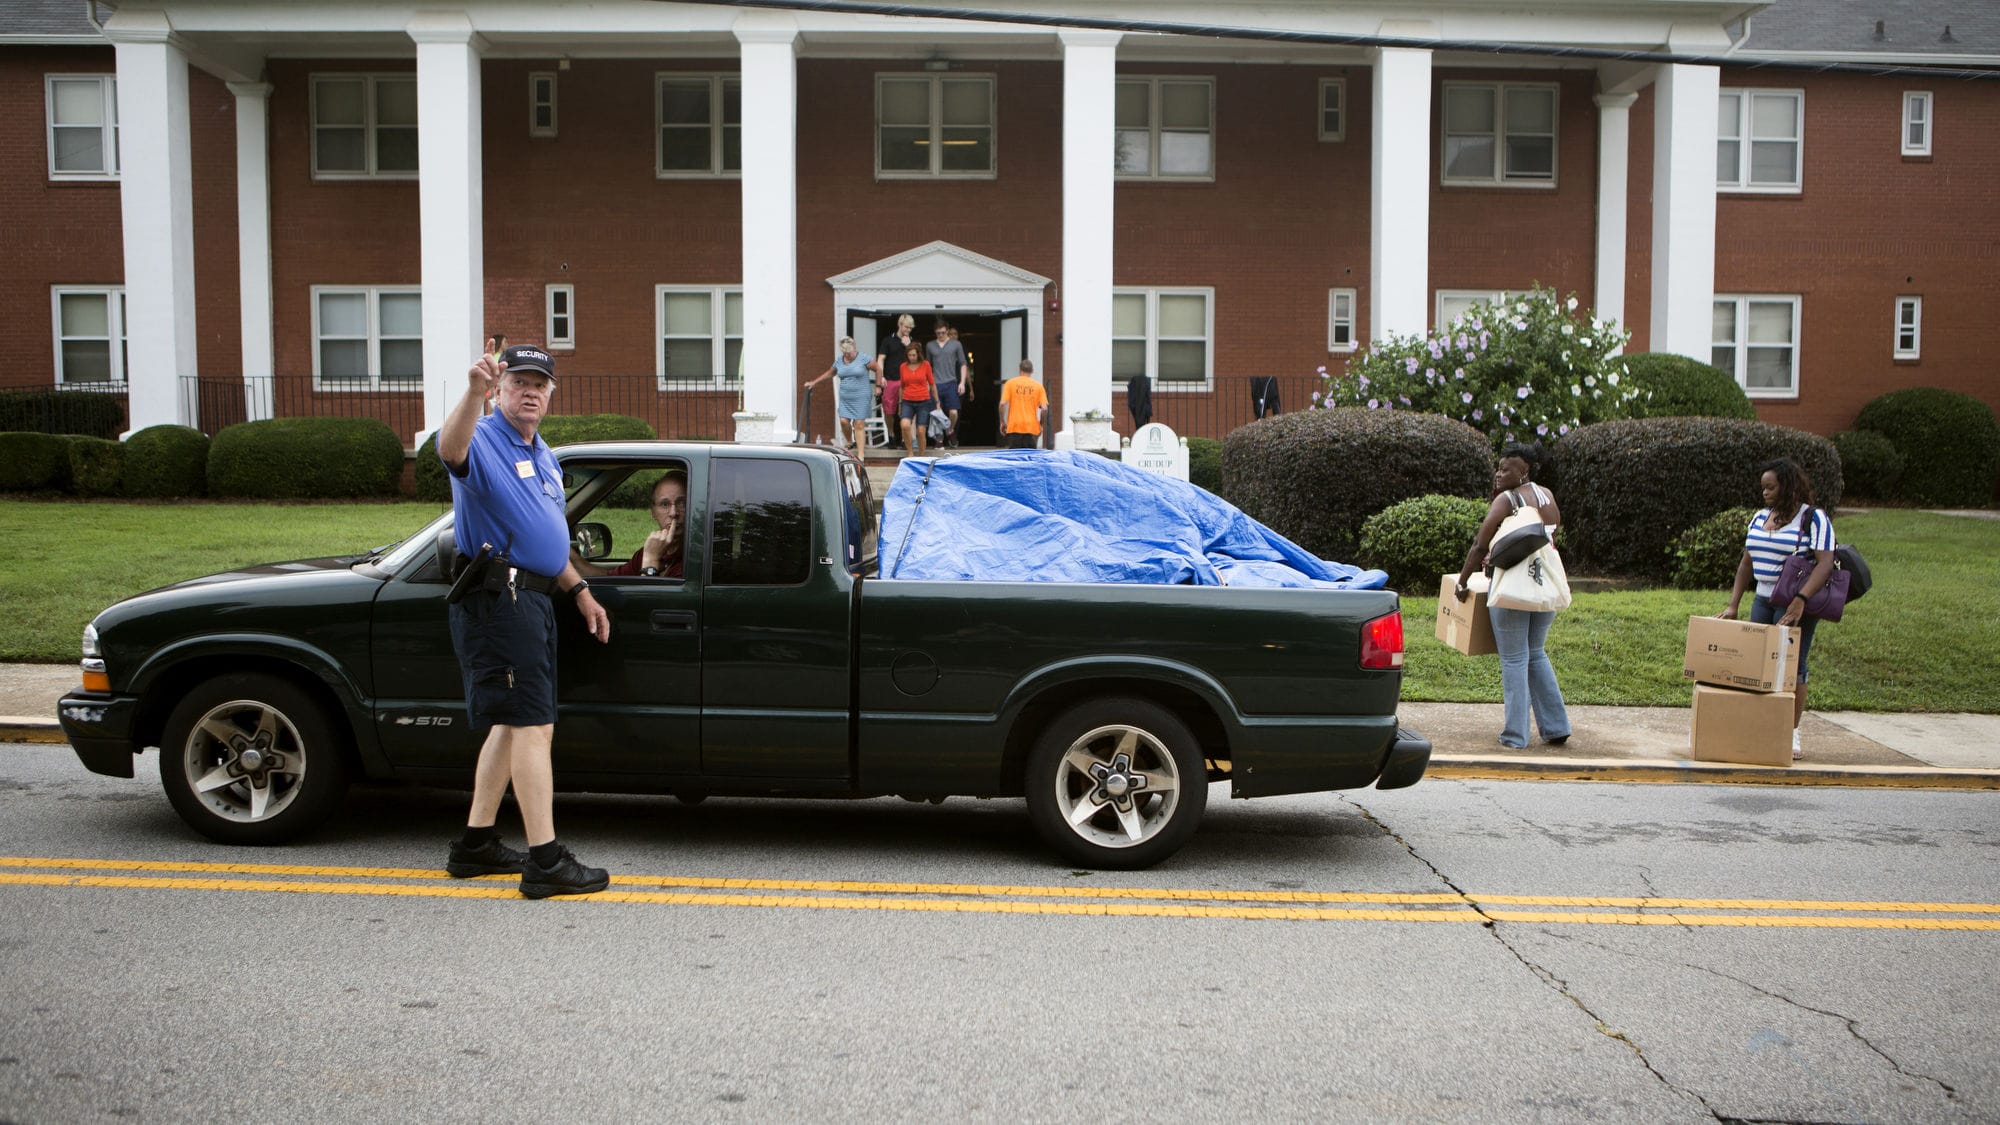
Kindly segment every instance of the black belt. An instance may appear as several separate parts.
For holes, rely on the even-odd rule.
[[[473,578],[476,587],[491,592],[505,592],[510,586],[517,591],[552,593],[557,589],[557,578],[514,567],[503,557],[494,556],[485,560],[483,574]],[[458,558],[460,569],[473,564],[473,559],[462,554]]]

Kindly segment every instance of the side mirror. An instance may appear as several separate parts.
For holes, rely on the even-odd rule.
[[[458,554],[456,548],[454,529],[454,521],[447,521],[436,534],[434,542],[434,550],[439,573],[447,583],[455,581],[457,577]]]
[[[609,557],[612,550],[612,533],[607,525],[600,523],[580,523],[573,530],[571,544],[581,558],[594,561]]]

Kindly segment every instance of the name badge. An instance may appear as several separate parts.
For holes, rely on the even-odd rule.
[[[523,479],[531,478],[535,476],[535,467],[532,460],[523,460],[516,463],[517,476]]]

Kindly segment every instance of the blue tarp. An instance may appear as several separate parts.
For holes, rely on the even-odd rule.
[[[1320,559],[1204,489],[1182,481],[1142,471],[1090,452],[1010,450],[943,458],[905,458],[885,497],[879,548],[882,577],[902,579],[1271,586],[1372,589],[1386,587],[1387,575]]]

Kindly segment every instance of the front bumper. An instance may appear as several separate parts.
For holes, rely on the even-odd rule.
[[[85,767],[92,772],[108,776],[130,778],[134,776],[134,757],[140,748],[133,743],[132,731],[138,710],[138,698],[77,693],[64,696],[58,704],[58,718],[65,737]]]
[[[1393,789],[1411,786],[1422,778],[1427,768],[1433,749],[1431,742],[1417,733],[1398,727],[1388,756],[1376,785],[1378,789]]]

